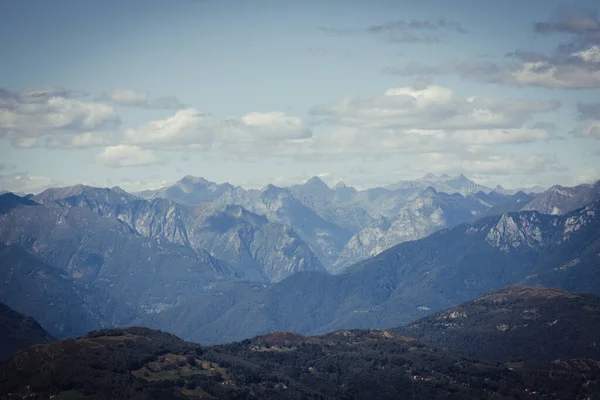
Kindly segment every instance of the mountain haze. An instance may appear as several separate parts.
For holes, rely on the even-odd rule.
[[[600,199],[588,206],[563,216],[553,216],[532,212],[523,212],[482,219],[471,225],[465,224],[440,231],[420,240],[402,243],[372,258],[357,264],[336,276],[314,273],[299,273],[264,289],[243,285],[236,285],[206,294],[188,303],[152,316],[146,323],[155,328],[172,327],[177,335],[202,343],[211,343],[235,340],[271,331],[290,330],[305,334],[319,334],[338,329],[399,326],[430,313],[467,301],[499,287],[518,283],[562,288],[568,290],[600,294],[600,279],[596,273],[600,251]]]
[[[156,196],[146,200],[117,188],[96,188],[82,185],[49,189],[35,196],[19,197],[8,193],[0,197],[0,235],[3,282],[0,301],[39,320],[43,327],[57,337],[72,336],[92,329],[142,323],[161,329],[173,329],[177,335],[203,343],[220,343],[281,330],[293,330],[305,334],[321,334],[338,329],[398,326],[435,311],[450,307],[505,285],[518,283],[597,293],[598,283],[594,268],[598,261],[598,200],[565,215],[548,215],[530,210],[483,217],[486,213],[529,203],[533,197],[520,191],[512,195],[479,191],[465,195],[441,192],[432,187],[391,190],[380,188],[358,191],[341,183],[331,188],[318,178],[286,189],[270,185],[262,190],[247,190],[188,177],[181,180],[192,184],[191,194],[211,186],[224,188],[214,199],[190,206]],[[355,232],[367,220],[369,225]]]

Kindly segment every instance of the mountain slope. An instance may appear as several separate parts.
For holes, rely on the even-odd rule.
[[[22,351],[0,366],[0,393],[14,393],[18,398],[59,396],[58,398],[84,396],[91,399],[108,398],[146,398],[169,399],[204,398],[234,399],[247,398],[274,399],[327,399],[470,398],[487,399],[510,398],[529,398],[532,394],[551,399],[565,398],[578,399],[590,398],[599,394],[600,363],[589,360],[563,360],[556,364],[528,364],[515,368],[458,357],[410,338],[401,337],[388,331],[341,331],[318,337],[307,337],[291,333],[275,333],[238,343],[215,347],[203,347],[182,341],[173,335],[144,328],[126,328],[93,332],[75,340],[71,339],[47,345],[40,345]]]
[[[37,297],[36,288],[42,286],[47,291],[45,303],[43,296],[37,307],[42,314],[47,313],[57,320],[63,311],[53,309],[53,299],[61,296],[66,287],[70,288],[65,294],[74,293],[77,299],[86,310],[85,315],[94,315],[96,324],[105,323],[109,326],[128,324],[138,317],[187,301],[205,286],[234,276],[234,272],[223,266],[206,252],[200,253],[185,247],[168,243],[160,243],[132,232],[130,228],[115,218],[102,217],[89,209],[81,207],[47,207],[34,206],[13,209],[9,213],[0,215],[0,241],[9,245],[7,249],[21,248],[45,265],[39,266],[21,252],[9,251],[10,257],[1,258],[0,271],[9,277],[2,281],[3,294],[12,293],[12,302],[6,302],[12,307],[21,302],[27,303],[30,296]],[[91,328],[82,321],[65,327],[65,332],[57,332],[46,325],[42,317],[28,311],[53,334],[68,334]],[[27,290],[21,291],[16,289],[20,285],[26,285]],[[22,269],[17,272],[13,264]],[[54,285],[46,284],[49,278]],[[67,310],[72,309],[65,304]]]
[[[108,324],[110,320],[104,316],[100,310],[103,304],[110,303],[96,291],[70,279],[62,270],[48,265],[18,246],[6,246],[0,242],[0,301],[20,313],[31,316],[41,324],[45,330],[58,337],[77,335],[92,329],[98,329],[104,323]],[[129,308],[125,303],[119,307],[125,309]],[[88,308],[86,304],[93,305]]]
[[[241,339],[271,331],[290,330],[305,334],[319,334],[338,329],[399,326],[433,312],[451,307],[503,286],[518,283],[556,287],[568,290],[600,294],[600,276],[597,272],[600,255],[600,201],[564,216],[552,216],[530,211],[482,219],[471,225],[465,224],[440,231],[420,240],[403,243],[351,267],[339,275],[331,276],[315,273],[299,273],[265,288],[239,287],[223,288],[154,316],[145,322],[156,328],[170,327],[180,336],[203,343],[211,343]]]
[[[251,213],[239,207],[235,208],[220,204],[189,207],[171,201],[158,198],[143,200],[120,191],[114,192],[110,189],[76,186],[71,188],[51,189],[35,197],[49,207],[74,208],[89,209],[101,216],[115,219],[125,225],[135,234],[147,237],[160,243],[170,243],[193,249],[205,262],[214,264],[215,270],[226,270],[228,274],[244,279],[265,282],[277,281],[297,271],[308,270],[323,270],[322,265],[309,248],[292,229]]]
[[[519,285],[512,285],[495,291],[471,301],[416,321],[394,331],[400,334],[422,339],[428,342],[448,349],[453,352],[474,358],[501,361],[507,361],[512,359],[543,360],[548,361],[560,358],[571,358],[586,357],[600,359],[600,344],[598,338],[600,327],[600,297],[592,295],[572,293],[561,290],[538,287],[526,287]]]
[[[0,302],[0,325],[2,328],[0,331],[0,360],[7,358],[18,350],[27,347],[37,344],[45,344],[56,340],[47,332],[32,318],[19,313],[13,310],[4,304]]]

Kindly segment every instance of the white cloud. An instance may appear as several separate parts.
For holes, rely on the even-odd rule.
[[[559,7],[553,20],[548,22],[539,22],[534,25],[534,31],[541,34],[558,34],[567,36],[569,40],[558,45],[554,53],[549,56],[533,51],[518,51],[508,54],[513,59],[502,63],[475,61],[465,62],[449,61],[433,66],[428,66],[412,63],[400,68],[384,68],[386,72],[409,76],[455,74],[467,79],[471,79],[485,82],[519,86],[532,86],[552,88],[588,89],[600,87],[600,22],[595,11],[581,7]]]
[[[600,179],[600,170],[593,168],[588,168],[578,172],[573,181],[574,185],[585,183],[594,183]]]
[[[452,139],[459,141],[465,145],[486,145],[509,144],[527,143],[548,140],[552,138],[551,134],[547,129],[523,127],[522,128],[510,129],[478,130],[462,130],[456,131],[450,135]]]
[[[124,106],[155,109],[180,109],[185,107],[175,96],[165,96],[151,99],[148,93],[126,89],[113,89],[102,94],[101,99],[107,101]]]
[[[345,98],[332,104],[313,108],[313,115],[326,118],[314,124],[312,131],[299,118],[286,116],[280,113],[254,113],[235,120],[230,119],[219,137],[222,142],[218,148],[223,157],[253,161],[266,157],[285,157],[308,161],[316,159],[328,160],[360,157],[366,160],[374,160],[399,154],[440,153],[458,153],[482,151],[487,147],[547,141],[554,137],[550,124],[536,123],[526,124],[535,114],[556,110],[561,104],[556,101],[540,101],[521,99],[495,99],[475,97],[461,98],[447,88],[433,85],[393,88],[379,95],[351,99]]]
[[[228,158],[245,161],[256,161],[270,157],[291,158],[299,161],[363,159],[377,161],[402,154],[407,156],[418,155],[418,165],[435,165],[431,172],[461,172],[485,175],[504,174],[511,170],[516,174],[537,173],[553,166],[553,160],[539,156],[517,158],[492,154],[498,147],[545,141],[553,138],[552,127],[533,121],[535,115],[555,110],[560,107],[560,102],[522,99],[502,99],[479,97],[461,97],[448,88],[423,82],[410,87],[396,87],[376,95],[345,99],[314,109],[312,125],[300,117],[279,112],[256,112],[219,121],[211,115],[192,108],[178,110],[167,118],[154,120],[137,127],[120,131],[101,129],[83,129],[38,137],[21,136],[13,138],[13,145],[23,147],[72,148],[103,147],[96,157],[96,162],[115,168],[141,166],[165,163],[162,151],[193,150],[205,152],[207,157]],[[51,101],[59,91],[43,90],[22,96],[35,106]],[[149,101],[147,96],[123,91],[117,101],[139,104]]]
[[[135,178],[126,177],[119,180],[119,187],[129,192],[134,192],[148,190],[154,190],[165,187],[173,185],[176,181],[166,180],[162,180],[157,176],[148,176],[150,177],[141,178],[133,179]]]
[[[460,157],[453,154],[433,153],[423,154],[422,163],[424,170],[435,173],[465,173],[469,175],[503,175],[507,176],[516,175],[536,175],[551,170],[561,170],[557,157],[548,155],[531,155],[520,157],[486,154],[480,155],[474,154],[469,157]]]
[[[29,149],[39,147],[39,145],[40,141],[38,137],[18,137],[11,139],[11,143],[14,147],[21,148]]]
[[[103,99],[122,105],[127,106],[137,106],[139,107],[146,106],[149,98],[148,94],[131,90],[112,90],[104,93],[102,96]]]
[[[123,138],[123,142],[127,144],[152,147],[157,146],[165,147],[171,146],[192,145],[201,150],[206,150],[210,149],[216,125],[214,118],[210,115],[201,113],[193,108],[190,108],[179,111],[174,115],[165,119],[152,121],[147,124],[134,129],[127,129],[124,133]]]
[[[280,112],[253,112],[238,118],[228,118],[220,125],[218,137],[219,144],[218,148],[219,154],[223,157],[239,159],[246,161],[254,161],[266,157],[299,157],[303,153],[313,153],[311,147],[313,143],[312,137],[313,133],[308,124],[299,117],[287,115]]]
[[[312,132],[300,117],[290,116],[280,112],[268,112],[264,113],[254,112],[245,115],[240,118],[230,118],[224,121],[223,125],[220,131],[220,139],[224,141],[240,141],[251,142],[304,139],[312,136]]]
[[[23,139],[39,137],[47,135],[72,134],[82,131],[92,131],[100,129],[113,128],[119,125],[120,121],[112,107],[100,103],[88,102],[67,97],[68,92],[53,88],[43,88],[39,89],[30,89],[17,93],[0,90],[0,137],[4,138],[15,139],[17,143],[31,143],[34,139]]]
[[[120,144],[120,145],[107,147],[97,154],[96,161],[105,165],[113,168],[145,166],[164,163],[163,159],[157,156],[153,150],[146,149],[136,146]]]
[[[100,147],[117,144],[117,136],[111,132],[87,132],[79,134],[54,136],[50,137],[45,143],[45,147],[50,149],[59,148],[68,148],[72,149],[83,148]]]
[[[594,45],[583,50],[573,51],[564,55],[549,57],[540,54],[515,52],[514,59],[505,63],[498,63],[482,61],[469,61],[465,62],[449,61],[436,65],[430,66],[412,62],[400,68],[390,67],[384,68],[384,72],[405,76],[434,75],[457,75],[465,79],[515,86],[529,86],[564,89],[592,89],[600,87],[600,46]]]
[[[325,117],[327,122],[336,124],[367,128],[407,128],[430,129],[485,129],[518,127],[531,118],[533,114],[557,110],[561,104],[557,101],[542,101],[518,99],[460,98],[449,89],[434,85],[430,85],[424,88],[395,88],[387,90],[384,94],[355,99],[345,98],[333,104],[314,108],[312,114]]]
[[[506,76],[504,79],[504,83],[545,87],[554,88],[596,88],[600,87],[600,73],[599,62],[593,59],[593,53],[600,53],[600,47],[594,46],[586,51],[573,53],[570,57],[579,59],[581,62],[562,64],[549,61],[525,62],[520,67],[506,71]]]
[[[11,191],[17,193],[29,194],[30,193],[36,194],[52,186],[60,186],[62,182],[45,176],[33,175],[23,172],[3,175],[0,174],[0,189]]]

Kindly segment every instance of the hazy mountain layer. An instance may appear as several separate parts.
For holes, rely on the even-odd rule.
[[[423,239],[398,245],[377,256],[355,265],[336,277],[315,273],[299,273],[266,288],[242,284],[236,284],[203,294],[190,302],[153,316],[146,322],[156,328],[172,327],[175,334],[203,343],[227,342],[273,331],[290,330],[306,334],[318,334],[338,329],[399,326],[430,313],[467,301],[499,287],[517,283],[555,287],[573,291],[600,293],[600,277],[597,273],[600,250],[600,200],[587,207],[563,216],[553,216],[532,212],[523,212],[482,219],[471,225],[464,224],[437,232]]]

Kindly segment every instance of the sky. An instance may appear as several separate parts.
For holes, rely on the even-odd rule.
[[[104,187],[120,186],[130,191],[161,187],[188,175],[255,188],[271,183],[284,186],[318,176],[331,185],[341,181],[362,189],[420,177],[427,173],[457,175],[461,173],[485,185],[511,188],[577,184],[600,179],[600,25],[596,1],[383,1],[193,0],[61,1],[4,0],[0,12],[0,189],[34,193],[51,186],[65,186],[80,183]]]

